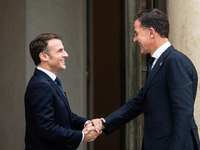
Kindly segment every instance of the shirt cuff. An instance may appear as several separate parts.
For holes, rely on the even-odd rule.
[[[92,120],[87,120],[84,124],[84,128],[85,127],[86,123]]]
[[[84,132],[82,130],[82,139],[80,143],[81,144],[83,142],[84,138]]]

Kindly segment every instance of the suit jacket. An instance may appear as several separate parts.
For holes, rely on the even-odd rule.
[[[25,107],[26,127],[25,142],[26,146],[25,150],[72,150],[76,149],[79,145],[82,139],[82,131],[84,124],[87,120],[84,118],[78,116],[71,111],[67,98],[63,94],[55,83],[48,75],[41,71],[36,69],[33,75],[28,84],[25,95]]]
[[[194,109],[194,105],[197,87],[197,73],[195,68],[190,60],[183,54],[176,50],[171,46],[159,57],[154,67],[147,78],[144,86],[139,92],[136,98],[131,99],[125,104],[120,108],[106,118],[105,128],[106,127],[105,133],[109,134],[121,127],[134,118],[140,114],[144,112],[144,127],[143,148],[141,149],[148,150],[192,150],[196,149],[200,150],[198,133],[196,123],[195,124],[193,113]]]

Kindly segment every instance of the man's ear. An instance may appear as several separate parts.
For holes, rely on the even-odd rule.
[[[154,38],[155,36],[155,30],[153,28],[149,28],[149,32],[150,38]]]
[[[41,61],[48,61],[49,57],[48,55],[42,52],[39,54],[39,56]]]

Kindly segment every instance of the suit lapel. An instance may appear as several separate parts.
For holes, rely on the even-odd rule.
[[[65,97],[59,88],[53,80],[45,73],[37,69],[35,69],[35,74],[37,74],[41,76],[47,80],[48,81],[49,81],[52,86],[53,88],[54,86],[54,88],[57,92],[60,97],[61,97],[65,104],[69,112],[71,112],[71,110],[68,102],[67,97]]]
[[[145,95],[148,88],[150,84],[155,77],[156,75],[160,70],[164,64],[166,57],[170,54],[173,49],[174,51],[174,49],[171,45],[159,58],[151,71],[151,72],[148,76],[146,80],[145,84],[143,88],[143,92],[142,99],[144,98],[144,94]]]
[[[67,96],[65,97],[62,92],[53,80],[49,79],[50,84],[54,87],[58,94],[64,102],[66,106],[66,108],[67,108],[69,113],[69,117],[71,121],[72,124],[72,114],[70,106],[68,101]]]
[[[67,97],[65,97],[59,88],[54,81],[50,79],[49,81],[52,86],[54,87],[58,94],[62,99],[66,105],[67,109],[71,112],[71,110],[68,102]]]

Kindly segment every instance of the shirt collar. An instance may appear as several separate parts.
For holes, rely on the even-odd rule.
[[[45,69],[38,66],[37,65],[37,69],[45,73],[54,81],[55,81],[56,77],[57,76],[53,73]]]
[[[152,57],[155,57],[153,58],[158,59],[165,50],[170,46],[171,46],[171,43],[169,41],[167,42],[160,47],[153,53]]]

